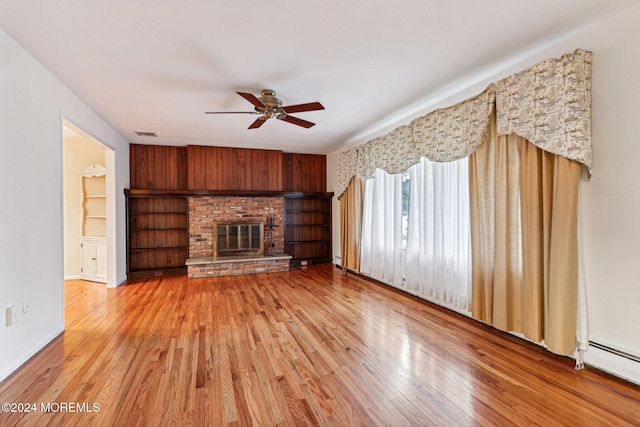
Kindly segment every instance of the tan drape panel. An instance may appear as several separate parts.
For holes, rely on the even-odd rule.
[[[520,332],[533,341],[544,341],[550,351],[564,355],[573,355],[575,346],[578,272],[577,221],[578,191],[581,166],[578,162],[543,151],[519,136],[496,136],[493,118],[485,142],[469,158],[472,246],[472,316],[503,330]]]
[[[364,188],[364,182],[354,176],[350,181],[346,189],[338,199],[340,202],[340,221],[341,243],[341,265],[357,272],[360,272],[360,245],[362,225],[363,200]]]
[[[519,198],[519,162],[517,136],[496,136],[495,115],[490,122],[485,142],[469,157],[472,247],[472,316],[504,330],[520,330],[522,322],[521,257]]]
[[[522,332],[529,338],[538,341],[543,339],[549,350],[558,354],[573,355],[575,346],[577,308],[578,262],[577,221],[578,194],[581,166],[578,162],[546,152],[523,139],[520,144],[523,254],[523,278],[525,319]]]

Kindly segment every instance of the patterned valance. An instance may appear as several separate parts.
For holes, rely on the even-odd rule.
[[[419,162],[422,156],[434,161],[445,162],[457,160],[468,156],[480,145],[486,132],[495,97],[493,84],[481,94],[451,107],[437,110],[427,115],[414,120],[409,125],[401,126],[381,137],[376,138],[356,148],[341,153],[338,158],[338,184],[335,190],[338,196],[346,189],[351,178],[355,175],[363,179],[371,178],[375,169],[380,168],[391,174],[400,173]]]
[[[365,179],[372,177],[376,168],[380,168],[391,174],[401,173],[405,171],[410,167],[418,162],[420,158],[420,154],[416,152],[413,133],[411,126],[402,126],[395,129],[386,135],[372,140],[358,148],[358,176]]]
[[[358,167],[358,147],[343,152],[338,155],[338,182],[334,192],[338,196],[342,195],[347,188],[352,177],[357,175]]]
[[[401,173],[424,157],[432,161],[443,162],[456,160],[470,155],[483,141],[494,105],[496,109],[498,134],[518,134],[544,150],[583,163],[591,173],[591,53],[579,49],[558,59],[549,59],[491,85],[479,95],[451,107],[434,111],[369,142],[340,154],[338,160],[338,183],[335,194],[340,195],[346,189],[350,179],[355,175],[365,179],[370,178],[377,167],[391,173]]]
[[[543,150],[577,161],[585,165],[591,174],[591,75],[592,53],[582,50],[577,50],[560,58],[544,61],[523,71],[510,76],[496,83],[497,132],[502,135],[515,134],[525,138]]]
[[[449,108],[440,109],[412,121],[410,125],[413,130],[415,149],[419,154],[415,162],[419,162],[421,156],[432,161],[441,162],[448,162],[461,159],[468,156],[479,147],[485,136],[494,104],[495,94],[493,85],[490,85],[483,93]],[[396,155],[402,156],[402,152]]]

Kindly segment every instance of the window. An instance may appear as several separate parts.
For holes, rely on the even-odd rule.
[[[428,299],[458,308],[466,309],[470,297],[471,277],[471,254],[468,162],[466,158],[453,162],[441,163],[431,162],[424,158],[403,174],[390,175],[379,169],[375,171],[374,178],[367,181],[365,187],[361,255],[361,272],[394,286],[401,287]]]

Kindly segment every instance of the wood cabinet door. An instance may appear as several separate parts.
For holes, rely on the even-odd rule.
[[[135,189],[149,189],[164,190],[183,189],[187,187],[187,152],[185,147],[148,145],[130,144],[130,188]]]
[[[326,192],[326,155],[286,153],[283,156],[283,172],[284,190],[294,192]]]
[[[253,149],[203,146],[188,146],[187,151],[188,177],[188,190],[255,191],[282,191],[282,152],[275,150]]]

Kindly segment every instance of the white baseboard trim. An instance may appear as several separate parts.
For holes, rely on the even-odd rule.
[[[619,354],[609,351],[605,348],[597,348],[592,342],[584,354],[584,360],[585,364],[592,366],[596,368],[640,385],[640,363],[633,354],[631,358],[623,356],[625,354]]]
[[[0,372],[0,381],[4,380],[36,354],[57,337],[64,332],[64,328],[60,328],[55,330],[47,336],[21,357],[15,362],[3,368]]]
[[[76,280],[81,278],[80,275],[71,275],[67,276],[64,276],[64,280]]]

